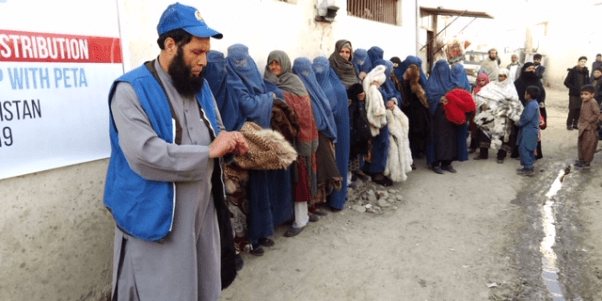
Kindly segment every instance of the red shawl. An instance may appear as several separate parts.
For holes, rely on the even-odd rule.
[[[476,104],[471,94],[465,90],[457,88],[447,93],[445,97],[449,101],[443,105],[444,110],[446,118],[452,123],[459,125],[463,125],[466,121],[466,113],[471,112],[476,110]]]

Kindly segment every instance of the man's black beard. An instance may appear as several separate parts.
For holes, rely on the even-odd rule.
[[[490,60],[494,61],[497,60],[497,56],[493,57],[491,55],[489,56]]]
[[[200,92],[204,82],[205,68],[203,68],[202,72],[197,76],[192,76],[192,70],[186,63],[184,59],[183,50],[180,46],[176,55],[171,62],[168,67],[168,73],[171,77],[173,84],[176,89],[182,96],[187,97],[191,97]]]

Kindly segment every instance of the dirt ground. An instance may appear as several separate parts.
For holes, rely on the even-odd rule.
[[[282,237],[287,226],[278,227],[274,236],[275,246],[268,248],[262,258],[242,253],[245,264],[234,283],[222,293],[221,300],[411,300],[553,300],[541,276],[541,256],[539,245],[543,235],[539,213],[542,205],[541,196],[560,171],[576,159],[577,131],[567,131],[565,125],[568,97],[565,90],[547,90],[548,127],[543,133],[543,159],[536,163],[537,176],[530,178],[517,176],[515,170],[520,167],[519,160],[507,158],[503,164],[496,163],[495,152],[490,151],[490,160],[453,163],[459,173],[439,175],[426,167],[424,160],[416,162],[418,168],[410,173],[407,181],[385,188],[368,182],[351,192],[346,209],[338,213],[331,213],[316,223],[310,223],[301,234],[293,238]],[[560,281],[567,300],[602,300],[602,238],[599,234],[602,229],[602,223],[599,196],[602,191],[600,176],[601,161],[598,153],[589,171],[574,171],[567,177],[566,186],[573,188],[560,191],[563,197],[557,208],[558,221],[557,247]],[[366,213],[357,212],[369,202],[361,197],[369,190],[391,193],[388,204],[374,205]]]

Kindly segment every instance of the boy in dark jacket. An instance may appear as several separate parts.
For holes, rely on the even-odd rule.
[[[568,69],[568,74],[563,84],[569,89],[569,112],[566,124],[567,126],[567,130],[578,129],[578,125],[581,107],[580,89],[582,87],[590,82],[588,69],[585,66],[587,59],[585,56],[581,56],[578,61],[578,63],[575,67]]]

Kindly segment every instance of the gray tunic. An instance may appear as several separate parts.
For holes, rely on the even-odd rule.
[[[144,110],[141,106],[132,85],[125,83],[118,83],[111,104],[111,110],[119,135],[119,143],[131,168],[142,177],[149,180],[176,182],[176,201],[172,231],[162,243],[143,241],[130,236],[116,227],[115,234],[113,285],[113,291],[117,290],[117,300],[198,300],[209,301],[218,300],[221,290],[220,267],[220,239],[216,213],[211,192],[211,176],[214,166],[214,160],[209,158],[209,145],[211,141],[209,130],[200,115],[197,101],[193,98],[183,98],[176,90],[169,76],[156,61],[155,66],[176,114],[182,125],[182,140],[181,145],[172,144],[159,138],[153,129]],[[221,131],[225,129],[218,113],[217,121]]]

